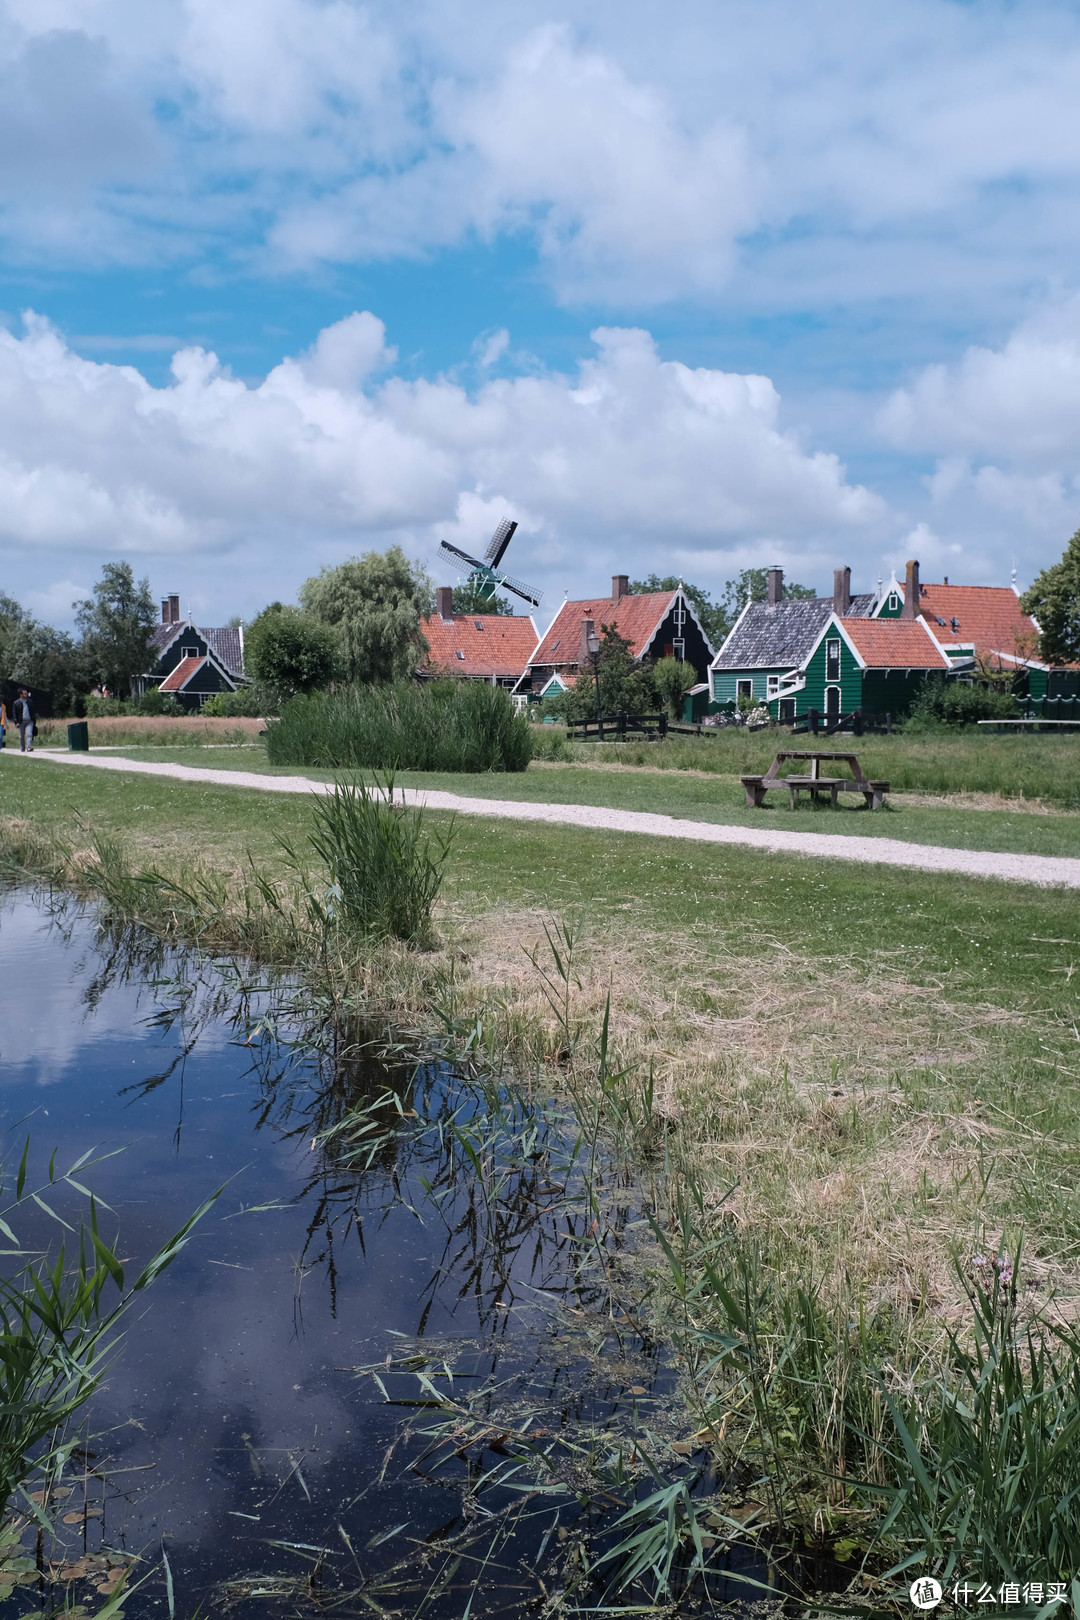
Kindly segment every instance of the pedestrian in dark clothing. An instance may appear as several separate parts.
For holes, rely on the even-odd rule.
[[[33,741],[35,729],[35,718],[29,692],[23,686],[13,706],[13,716],[18,727],[20,738],[20,752],[33,752]]]

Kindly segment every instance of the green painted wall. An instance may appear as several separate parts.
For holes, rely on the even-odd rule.
[[[801,717],[812,707],[824,715],[826,708],[826,687],[836,685],[840,688],[840,712],[847,713],[860,704],[865,706],[863,694],[863,673],[843,636],[829,632],[818,645],[806,668],[806,684],[797,697],[797,712]],[[827,681],[827,642],[837,640],[840,645],[840,681]]]
[[[903,605],[902,596],[898,593],[890,594],[885,597],[882,606],[874,617],[883,618],[896,618],[901,616]]]
[[[744,680],[751,680],[753,689],[753,697],[763,703],[767,701],[769,675],[782,676],[790,672],[788,666],[780,666],[770,669],[734,670],[714,671],[712,678],[712,693],[714,701],[721,704],[737,701],[737,682]]]
[[[863,708],[867,713],[878,714],[890,713],[895,717],[905,716],[925,683],[927,671],[888,670],[870,670],[865,673],[863,685]]]

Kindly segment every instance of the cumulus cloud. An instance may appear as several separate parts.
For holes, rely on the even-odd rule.
[[[297,267],[429,252],[478,239],[529,238],[561,298],[628,302],[720,297],[741,257],[755,276],[739,296],[804,305],[816,298],[919,294],[1028,284],[1033,250],[1045,272],[1065,273],[1075,260],[1080,131],[1072,114],[1080,88],[1080,18],[1064,4],[994,10],[918,0],[900,8],[879,0],[766,0],[754,6],[686,0],[675,10],[630,3],[613,11],[579,0],[553,15],[547,3],[462,8],[435,0],[415,9],[346,0],[161,0],[0,0],[0,147],[10,155],[0,187],[9,247],[18,252],[135,261],[201,255],[228,237],[237,259]]]
[[[1077,467],[1080,456],[1080,294],[1037,312],[1019,325],[1000,349],[972,345],[956,364],[927,366],[909,387],[894,391],[882,410],[880,424],[884,435],[901,447],[1000,458],[1012,464],[1048,469],[1062,464]]]
[[[24,568],[40,591],[42,570],[89,573],[103,558],[125,553],[167,573],[198,602],[228,586],[249,610],[269,594],[283,595],[327,559],[399,538],[426,562],[450,527],[472,539],[505,510],[519,516],[531,552],[527,570],[545,584],[593,589],[610,569],[665,569],[686,556],[720,577],[740,551],[766,543],[777,558],[830,556],[836,534],[862,540],[889,525],[883,501],[849,480],[835,454],[807,448],[780,421],[780,399],[769,378],[687,366],[662,359],[647,331],[604,327],[593,333],[594,351],[571,372],[491,377],[471,392],[446,377],[411,379],[397,374],[381,321],[360,312],[324,330],[309,351],[283,360],[258,385],[241,381],[201,347],[177,352],[168,385],[155,389],[136,368],[91,361],[73,351],[46,319],[29,313],[22,337],[0,331],[0,530],[10,549],[9,578]]]
[[[955,363],[926,366],[907,387],[892,391],[878,415],[881,437],[900,450],[932,455],[935,466],[924,482],[934,525],[962,543],[967,558],[992,556],[1011,559],[1025,579],[1054,558],[1080,520],[1080,295],[1037,309],[1019,325],[1000,347],[970,346]]]

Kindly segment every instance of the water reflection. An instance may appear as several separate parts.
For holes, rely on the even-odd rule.
[[[136,932],[107,933],[85,912],[12,893],[0,904],[0,962],[38,988],[28,1011],[30,1040],[3,1054],[5,1116],[10,1125],[47,1076],[49,1109],[31,1124],[42,1152],[121,1144],[129,1151],[97,1167],[95,1190],[116,1212],[127,1255],[156,1247],[216,1185],[228,1189],[128,1332],[118,1368],[94,1401],[86,1478],[98,1480],[94,1514],[78,1528],[87,1552],[117,1545],[153,1560],[165,1545],[181,1616],[209,1603],[253,1614],[300,1613],[332,1602],[343,1613],[397,1612],[492,1613],[520,1605],[601,1601],[611,1574],[585,1575],[618,1515],[651,1481],[646,1458],[688,1467],[669,1450],[684,1422],[671,1367],[631,1330],[633,1206],[612,1189],[599,1208],[589,1160],[561,1112],[431,1058],[411,1059],[376,1030],[330,1023],[287,984],[268,984],[232,962],[204,962]],[[132,1620],[162,1612],[163,1581],[155,1573],[125,1607]]]

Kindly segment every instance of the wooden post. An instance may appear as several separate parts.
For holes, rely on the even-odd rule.
[[[863,712],[861,706],[857,706],[853,713],[852,720],[852,726],[853,732],[856,737],[861,737],[863,734]]]
[[[811,734],[816,737],[818,735],[819,723],[819,711],[815,708],[811,707],[808,711],[808,724]]]
[[[625,711],[620,711],[617,717],[617,734],[619,738],[625,738],[627,727],[627,715]]]
[[[665,708],[659,715],[659,734],[662,739],[666,738],[668,727],[668,715]],[[700,736],[700,725],[697,732]]]
[[[887,735],[891,735],[892,727],[892,717],[891,712],[886,712],[885,718],[886,722],[886,731]]]

